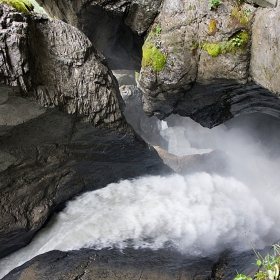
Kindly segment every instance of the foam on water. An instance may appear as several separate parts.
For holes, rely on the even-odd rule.
[[[222,147],[230,157],[231,174],[226,176],[203,173],[195,173],[191,175],[153,176],[138,178],[108,185],[107,187],[96,191],[86,193],[69,202],[63,212],[55,215],[49,225],[38,234],[30,245],[5,258],[0,261],[0,279],[12,269],[37,255],[54,249],[63,250],[70,250],[88,247],[99,249],[109,247],[116,247],[121,249],[130,246],[136,248],[149,248],[156,249],[171,246],[184,253],[192,255],[208,255],[232,247],[237,250],[244,250],[250,248],[251,244],[257,248],[279,239],[280,231],[277,225],[280,223],[279,210],[280,193],[279,191],[278,158],[271,159],[265,155],[263,147],[258,141],[254,142],[251,137],[243,137],[237,129],[227,132],[218,128],[219,134],[215,140],[213,136],[201,137],[208,143],[215,142],[218,147]],[[199,130],[194,129],[196,134],[203,133]],[[200,138],[194,141],[199,144]],[[208,144],[207,148],[215,148]]]

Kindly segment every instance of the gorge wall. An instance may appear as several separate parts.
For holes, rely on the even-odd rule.
[[[191,117],[204,126],[213,127],[239,114],[257,112],[263,112],[279,117],[279,88],[277,75],[279,56],[278,42],[279,38],[278,15],[280,10],[276,1],[223,1],[218,5],[211,8],[209,0],[201,1],[116,1],[55,1],[40,0],[39,2],[50,14],[74,25],[86,33],[92,41],[111,63],[114,69],[137,69],[141,55],[139,51],[144,40],[142,64],[139,81],[139,86],[144,93],[143,102],[144,109],[149,116],[154,115],[161,119],[173,113]],[[137,66],[133,68],[127,65],[125,55],[120,58],[124,45],[130,49],[125,51],[130,57],[129,65]],[[132,50],[135,46],[137,55]]]
[[[148,146],[133,130],[127,123],[122,113],[122,103],[117,82],[102,55],[98,53],[86,36],[76,28],[59,20],[49,19],[42,15],[21,13],[11,7],[0,4],[0,11],[0,179],[0,258],[26,245],[54,212],[62,207],[70,199],[82,192],[102,187],[121,178],[130,178],[146,174],[155,174],[171,171],[163,163],[154,149]]]
[[[0,188],[1,197],[0,256],[4,256],[27,244],[52,214],[78,193],[102,187],[121,178],[130,178],[145,174],[157,174],[170,171],[159,158],[154,149],[145,144],[130,128],[122,114],[122,103],[117,82],[110,69],[141,70],[137,85],[143,92],[143,103],[146,113],[150,116],[154,115],[161,119],[173,113],[191,117],[204,126],[213,127],[239,114],[261,112],[280,117],[279,84],[278,78],[279,64],[279,19],[280,7],[276,2],[259,0],[254,3],[226,1],[211,9],[207,0],[199,1],[168,0],[162,1],[88,1],[60,0],[56,1],[40,0],[39,2],[54,19],[32,13],[27,15],[5,5],[0,5],[0,79],[3,84],[19,87],[19,91],[1,86],[0,106],[1,116],[0,130],[1,136]],[[63,113],[52,107],[57,107],[70,115]],[[29,100],[35,99],[40,105]]]

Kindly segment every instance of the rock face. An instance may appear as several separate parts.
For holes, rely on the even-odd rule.
[[[59,112],[56,108],[50,109],[43,108],[34,102],[21,97],[11,89],[6,87],[0,87],[1,100],[0,109],[1,116],[0,129],[0,214],[1,218],[0,225],[0,258],[27,244],[38,230],[43,226],[49,216],[58,209],[68,200],[79,193],[103,187],[112,182],[127,178],[132,178],[146,174],[157,174],[171,171],[163,163],[153,148],[149,148],[143,141],[128,130],[122,133],[115,130],[100,130],[88,123],[79,122],[75,116]],[[18,117],[24,114],[24,118]]]
[[[219,5],[211,8],[208,1],[171,1],[165,0],[161,12],[157,18],[143,46],[143,56],[141,73],[139,81],[141,88],[144,92],[144,109],[150,115],[154,114],[160,117],[166,116],[173,112],[176,105],[191,88],[195,82],[205,85],[212,84],[216,79],[243,84],[247,82],[248,74],[247,70],[249,57],[250,23],[254,8],[246,4],[239,6],[231,2],[224,1]],[[248,13],[246,9],[251,9]]]
[[[252,277],[258,272],[259,268],[255,265],[256,259],[255,252],[252,250],[240,253],[238,252],[224,251],[218,256],[214,256],[207,258],[190,258],[170,250],[161,250],[155,251],[139,249],[138,250],[126,249],[121,252],[114,249],[97,251],[88,249],[83,249],[79,251],[71,251],[67,252],[53,251],[37,256],[11,272],[2,279],[5,280],[38,280],[43,279],[47,274],[49,280],[64,279],[81,279],[85,280],[98,279],[150,279],[148,280],[159,279],[167,280],[176,279],[186,280],[199,279],[205,280],[212,279],[234,279],[238,272],[246,275]],[[268,254],[272,255],[274,254],[272,246],[268,246],[262,250],[258,251],[263,258]]]
[[[254,78],[255,82],[275,93],[280,97],[280,82],[279,80],[280,64],[280,6],[276,9],[259,9],[256,14],[253,26],[252,50],[251,63],[251,74]]]
[[[228,120],[234,116],[244,113],[263,112],[279,117],[279,99],[265,89],[255,85],[252,81],[276,93],[279,87],[277,76],[279,58],[277,44],[279,30],[276,19],[278,14],[277,10],[258,10],[253,28],[251,26],[256,8],[246,3],[239,5],[232,2],[223,1],[220,5],[209,7],[209,1],[170,1],[166,0],[143,45],[143,57],[139,83],[144,95],[143,99],[144,109],[149,116],[154,115],[161,119],[173,113],[190,117],[204,126],[212,127]],[[250,37],[252,33],[252,46],[250,46]],[[250,49],[252,53],[252,60],[250,56]]]
[[[160,250],[155,252],[151,250],[141,250],[125,249],[121,252],[116,249],[96,251],[87,249],[83,249],[79,251],[62,252],[58,251],[52,251],[36,257],[25,264],[14,270],[2,279],[5,280],[37,280],[42,279],[47,276],[49,280],[64,279],[62,280],[72,279],[81,279],[85,280],[98,279],[122,280],[135,279],[155,280],[158,279],[164,280],[179,279],[183,280],[198,279],[210,279],[212,272],[211,270],[216,259],[206,258],[195,258],[189,259],[178,253],[170,251]]]
[[[60,19],[78,28],[85,33],[94,45],[106,58],[111,69],[139,69],[141,61],[141,47],[143,43],[142,35],[145,33],[152,23],[159,10],[162,0],[143,0],[139,1],[133,0],[104,1],[68,0],[50,1],[52,0],[39,0],[38,3],[43,6],[50,15]]]
[[[218,5],[211,5],[208,0],[198,1],[194,0],[188,1],[179,0],[151,1],[78,1],[62,0],[58,1],[40,0],[41,4],[53,15],[70,23],[82,30],[105,56],[108,60],[110,68],[138,69],[142,57],[142,66],[139,82],[141,88],[144,93],[143,102],[145,112],[150,116],[154,115],[161,119],[173,113],[191,117],[204,126],[213,127],[239,114],[255,112],[262,112],[279,117],[279,100],[268,91],[278,94],[279,90],[276,77],[278,56],[277,41],[278,28],[277,21],[278,8],[263,10],[257,6],[266,7],[276,7],[278,2],[273,0],[267,1],[261,0],[241,2],[223,1]],[[145,42],[143,46],[142,56],[140,48],[143,43],[143,35],[145,35]],[[261,46],[259,42],[266,38]]]
[[[1,6],[1,27],[0,31],[1,49],[0,76],[5,83],[13,86],[18,85],[25,94],[36,99],[42,105],[48,107],[58,107],[70,114],[75,114],[82,119],[90,122],[99,127],[120,127],[126,125],[119,106],[121,101],[116,80],[108,68],[104,59],[95,49],[85,35],[75,28],[58,20],[51,20],[44,17],[35,15],[25,16],[12,10],[6,6]]]

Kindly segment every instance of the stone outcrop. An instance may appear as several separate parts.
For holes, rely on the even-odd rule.
[[[79,193],[100,188],[121,179],[132,178],[146,174],[158,174],[162,172],[172,172],[169,168],[164,165],[154,149],[149,147],[143,140],[129,131],[119,132],[112,130],[98,129],[88,123],[78,121],[75,116],[60,112],[55,108],[49,109],[43,108],[33,101],[21,97],[13,89],[1,86],[0,91],[0,112],[1,116],[0,129],[0,258],[26,245],[43,225],[51,214],[62,207],[64,203]]]
[[[39,0],[38,3],[43,6],[50,15],[66,22],[78,28],[85,33],[94,45],[106,58],[111,69],[139,69],[141,61],[141,47],[143,43],[143,35],[151,25],[159,10],[162,0],[136,0],[101,1],[75,0],[61,0],[57,1],[45,0]]]
[[[257,112],[264,112],[279,117],[279,99],[268,90],[277,93],[279,86],[277,77],[279,54],[277,47],[278,37],[277,17],[278,13],[275,9],[262,10],[246,3],[240,4],[228,1],[222,1],[219,5],[210,7],[209,1],[170,1],[166,0],[147,37],[143,46],[143,56],[139,82],[141,88],[144,93],[143,101],[144,109],[149,116],[156,115],[160,120],[173,113],[190,117],[204,126],[212,127],[222,123],[239,114]],[[251,27],[256,12],[255,22],[252,29]],[[252,47],[250,44],[252,35]]]
[[[255,17],[252,31],[254,35],[252,38],[252,45],[251,64],[251,74],[255,82],[275,93],[280,97],[280,81],[279,79],[280,67],[280,7],[276,9],[259,9],[257,12]]]
[[[176,173],[183,174],[188,174],[196,172],[206,172],[210,174],[216,173],[217,174],[225,174],[227,171],[226,154],[221,151],[215,150],[208,153],[187,155],[183,156],[177,156],[171,153],[169,153],[165,150],[158,146],[154,146],[159,155],[162,159],[164,163],[174,170]]]
[[[144,93],[144,109],[150,115],[154,114],[162,118],[172,113],[176,105],[189,91],[195,82],[204,85],[212,84],[214,80],[229,81],[242,84],[246,83],[248,78],[249,43],[250,39],[250,23],[255,8],[247,4],[239,6],[235,3],[228,1],[224,1],[220,4],[211,8],[208,1],[170,1],[166,0],[143,46],[143,57],[139,83]]]
[[[159,279],[167,280],[176,279],[186,280],[199,279],[205,280],[214,279],[234,279],[238,272],[253,278],[260,268],[255,264],[256,260],[256,256],[253,250],[242,252],[233,252],[229,250],[225,250],[219,255],[206,258],[197,257],[189,258],[174,251],[170,250],[159,250],[155,251],[139,249],[135,250],[131,249],[125,249],[121,252],[114,249],[108,250],[104,249],[98,251],[87,249],[65,252],[57,251],[53,251],[37,256],[9,273],[3,280],[38,280],[42,279],[47,275],[49,280],[62,279],[80,279],[89,280],[93,279],[93,274],[96,279],[150,279],[148,280]],[[262,250],[257,251],[264,258],[267,254],[274,255],[273,246],[268,246]]]
[[[57,251],[52,251],[36,257],[25,264],[17,268],[4,277],[3,280],[37,280],[42,279],[47,276],[51,280],[59,279],[63,280],[72,279],[81,279],[85,280],[100,279],[116,280],[119,279],[125,280],[132,279],[145,279],[154,280],[158,279],[165,280],[179,279],[183,280],[200,279],[210,279],[216,258],[188,258],[179,253],[166,250],[160,250],[156,251],[139,249],[135,250],[131,249],[125,249],[121,252],[115,249],[98,251],[86,249],[78,251],[63,252]]]
[[[82,30],[105,56],[111,68],[118,69],[138,69],[142,55],[140,49],[143,43],[143,52],[142,66],[139,84],[144,93],[143,103],[144,109],[148,116],[154,115],[161,119],[173,113],[191,117],[204,126],[213,127],[239,114],[255,112],[263,112],[279,117],[279,101],[269,91],[278,94],[278,86],[276,77],[278,56],[277,47],[277,9],[268,8],[264,10],[258,7],[277,7],[277,2],[272,0],[268,1],[261,0],[240,2],[230,1],[223,1],[219,4],[211,6],[208,0],[199,1],[194,0],[188,1],[179,0],[173,1],[78,1],[62,0],[58,1],[40,0],[40,4],[44,6],[50,14],[72,24]],[[263,47],[259,45],[264,32],[266,37]],[[145,43],[142,42],[145,35]]]
[[[107,66],[104,58],[95,49],[87,37],[77,29],[59,20],[52,20],[40,15],[24,15],[15,11],[4,4],[1,8],[1,19],[0,40],[1,44],[0,57],[0,78],[7,84],[20,87],[24,94],[36,99],[42,105],[48,107],[58,107],[70,114],[75,114],[80,118],[100,127],[121,127],[126,125],[121,112],[121,99],[116,80]]]

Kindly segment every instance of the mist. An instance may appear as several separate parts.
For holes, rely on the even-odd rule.
[[[257,250],[279,239],[280,233],[279,224],[280,220],[279,213],[280,207],[279,168],[280,158],[279,141],[280,121],[269,116],[255,114],[248,116],[238,117],[224,125],[211,129],[204,128],[189,119],[174,116],[164,121],[158,121],[159,134],[162,138],[158,145],[163,144],[169,152],[179,156],[207,152],[217,149],[222,150],[226,155],[227,160],[224,172],[194,172],[190,174],[142,177],[118,182],[96,191],[86,193],[69,202],[64,210],[54,216],[48,226],[41,231],[28,246],[0,261],[0,279],[12,269],[39,254],[52,250],[70,250],[84,248],[93,248],[98,249],[115,247],[121,249],[128,247],[154,249],[172,247],[184,254],[192,256],[208,256],[229,248],[241,252],[254,246]]]

